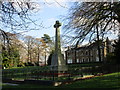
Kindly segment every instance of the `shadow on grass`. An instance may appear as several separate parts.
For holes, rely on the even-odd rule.
[[[117,88],[115,89],[120,88],[120,81],[119,83],[120,79],[120,72],[118,73],[114,73],[106,75],[101,76],[86,80],[78,81],[75,82],[70,84],[61,86],[61,87],[72,88]]]
[[[93,89],[98,88],[113,88],[117,90],[119,90],[120,88],[120,81],[119,83],[120,79],[120,72],[116,73],[108,74],[102,76],[98,76],[91,79],[77,81],[73,82],[70,84],[63,85],[55,87],[56,86],[44,86],[40,85],[26,84],[22,84],[15,86],[8,85],[4,84],[2,85],[3,89],[3,90],[6,89],[10,88],[18,90],[16,88],[22,89],[25,88],[23,89],[27,88],[34,89],[32,88],[37,88],[52,89],[57,89],[55,88],[59,89],[63,88],[61,89],[64,90],[62,89],[67,90],[64,88],[70,88],[68,89],[74,88],[78,89],[79,88],[83,89],[84,88],[95,88]]]

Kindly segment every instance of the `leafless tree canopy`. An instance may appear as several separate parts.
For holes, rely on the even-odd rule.
[[[96,35],[96,28],[98,28],[99,32],[99,36],[104,37],[104,35],[111,31],[112,32],[119,32],[120,20],[120,2],[112,2],[114,3],[108,2],[85,2],[81,3],[79,2],[75,2],[75,4],[71,7],[70,11],[69,16],[67,19],[67,24],[65,25],[66,31],[66,33],[72,33],[74,35],[72,39],[77,40],[78,42],[82,42],[86,37],[90,39],[88,40],[92,40],[96,38],[95,33]]]
[[[36,5],[38,3],[31,2],[31,0],[0,0],[0,37],[4,37],[0,39],[4,41],[7,40],[9,44],[9,37],[6,33],[8,28],[10,32],[11,30],[14,31],[23,30],[27,31],[30,25],[32,25],[29,23],[35,23],[31,17],[32,16],[31,13],[33,11],[37,8]]]
[[[0,2],[0,22],[6,27],[14,29],[23,28],[23,27],[27,28],[29,23],[32,22],[31,18],[29,17],[30,15],[30,11],[34,10],[35,8],[35,4],[29,0],[4,0],[6,1],[2,0]]]

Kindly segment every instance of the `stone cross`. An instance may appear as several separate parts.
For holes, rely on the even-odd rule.
[[[64,58],[64,57],[61,53],[61,49],[60,36],[60,28],[59,28],[61,25],[62,24],[58,21],[57,20],[54,26],[55,30],[56,28],[55,37],[55,51],[52,57],[51,64],[51,70],[54,71],[58,71],[56,72],[62,71],[66,71],[67,70],[66,65]]]
[[[60,28],[59,28],[61,25],[62,24],[58,21],[57,20],[54,26],[55,30],[56,28],[55,39],[55,51],[56,53],[60,53],[61,51],[60,36]]]

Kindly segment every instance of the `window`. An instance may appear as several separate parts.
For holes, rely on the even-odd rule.
[[[77,63],[79,63],[79,59],[77,59]]]
[[[76,51],[77,54],[79,51]]]
[[[86,51],[86,55],[88,55],[88,51]]]
[[[99,57],[96,57],[96,62],[99,62]]]
[[[91,63],[93,61],[93,57],[92,57],[89,59]]]
[[[84,51],[81,51],[81,55],[84,55]]]
[[[81,63],[81,60],[78,61]]]
[[[79,56],[79,52],[77,50],[76,52],[76,56]]]
[[[82,62],[84,62],[84,58],[83,57]]]
[[[90,59],[89,57],[89,61],[90,63]]]
[[[82,51],[80,52],[79,52],[81,56],[83,55],[83,51]]]
[[[92,49],[90,52],[91,57],[93,54],[92,53]]]
[[[80,50],[79,52],[79,56],[83,55],[82,54]]]
[[[68,63],[67,61],[68,64],[72,63],[72,59],[68,59]]]
[[[89,62],[89,58],[87,58],[87,62]]]

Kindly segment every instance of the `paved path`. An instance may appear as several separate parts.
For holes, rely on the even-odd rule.
[[[7,83],[3,83],[3,84],[15,86],[19,85],[19,84]]]

